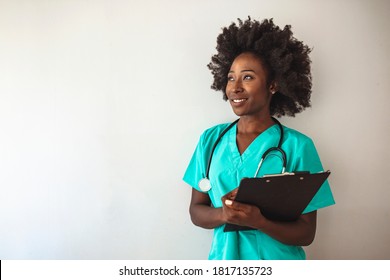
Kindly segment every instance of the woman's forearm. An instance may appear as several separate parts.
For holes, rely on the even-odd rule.
[[[212,229],[217,227],[226,223],[223,218],[222,212],[222,208],[214,208],[210,206],[201,204],[190,205],[190,214],[192,222],[196,225],[200,227],[208,229]]]
[[[303,219],[302,217],[298,220],[294,222],[277,222],[268,220],[268,221],[264,223],[263,227],[259,229],[263,232],[269,235],[275,239],[283,243],[288,245],[303,246],[307,246],[311,244],[314,239],[316,230],[316,212],[307,214]]]

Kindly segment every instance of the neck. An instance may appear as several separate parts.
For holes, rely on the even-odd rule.
[[[271,126],[275,123],[269,114],[268,116],[262,117],[255,117],[257,118],[246,116],[242,116],[239,121],[237,125],[237,130],[239,134],[259,134]]]

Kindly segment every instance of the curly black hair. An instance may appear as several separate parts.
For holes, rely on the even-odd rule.
[[[242,53],[247,52],[255,54],[262,62],[268,73],[268,83],[275,82],[277,86],[277,92],[273,95],[270,106],[271,115],[275,115],[279,117],[283,115],[295,116],[295,114],[301,112],[306,108],[311,106],[310,101],[312,83],[309,54],[311,49],[293,36],[290,25],[286,25],[283,30],[274,24],[272,19],[266,19],[261,22],[253,20],[249,17],[244,21],[238,18],[238,25],[234,22],[229,26],[222,29],[222,33],[217,38],[217,54],[213,55],[210,62],[207,66],[211,71],[214,78],[211,88],[218,91],[222,90],[224,100],[227,100],[226,89],[228,72],[235,58]]]

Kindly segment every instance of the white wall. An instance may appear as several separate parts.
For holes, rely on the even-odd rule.
[[[390,6],[388,1],[280,1],[199,1],[108,1],[86,1],[0,0],[0,259],[203,259],[207,257],[212,232],[192,226],[188,213],[190,189],[181,179],[200,134],[205,128],[234,118],[227,103],[210,89],[211,75],[206,66],[215,50],[216,38],[222,26],[249,15],[257,19],[273,17],[277,25],[292,24],[295,36],[314,48],[312,53],[314,85],[311,108],[295,118],[283,118],[282,122],[313,137],[326,169],[332,170],[330,181],[337,204],[319,212],[316,241],[306,250],[310,259],[390,259],[390,218],[389,141],[389,92]]]

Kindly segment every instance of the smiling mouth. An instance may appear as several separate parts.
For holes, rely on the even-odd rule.
[[[234,103],[241,103],[247,100],[248,99],[242,98],[244,99],[232,99],[230,100]]]

